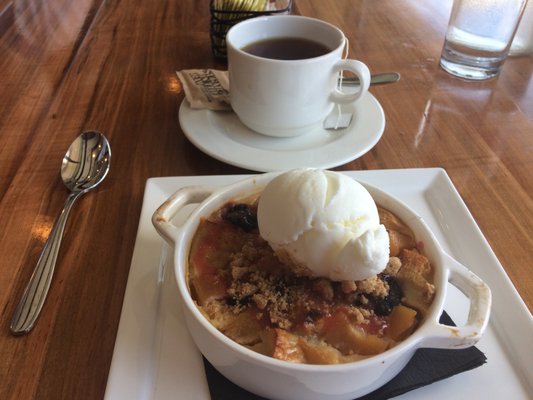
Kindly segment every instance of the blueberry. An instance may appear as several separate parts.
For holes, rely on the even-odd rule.
[[[389,293],[386,297],[382,298],[373,297],[372,300],[374,306],[374,310],[377,315],[384,316],[389,315],[392,311],[394,307],[400,304],[403,294],[400,286],[394,277],[385,274],[379,277],[389,284]]]
[[[244,231],[249,232],[257,228],[258,227],[256,214],[249,205],[245,204],[235,204],[230,206],[225,210],[223,211],[222,216],[223,219],[228,222],[243,229]]]

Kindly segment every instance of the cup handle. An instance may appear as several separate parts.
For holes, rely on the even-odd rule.
[[[451,326],[440,324],[437,319],[423,334],[426,338],[422,342],[421,347],[447,348],[465,348],[474,345],[481,337],[488,323],[490,314],[491,302],[491,292],[488,286],[476,275],[449,255],[444,253],[444,263],[449,269],[448,281],[466,295],[470,300],[470,306],[469,313],[466,324],[462,326]]]
[[[335,73],[345,70],[353,72],[359,79],[360,83],[359,88],[356,92],[350,93],[344,93],[336,88],[331,94],[331,101],[335,103],[344,104],[355,102],[360,98],[368,91],[370,84],[370,73],[368,67],[363,63],[359,61],[350,59],[345,59],[338,62],[333,66]]]
[[[200,186],[192,186],[182,188],[177,191],[169,198],[156,210],[152,216],[152,222],[154,226],[159,233],[170,245],[175,245],[179,237],[180,231],[179,227],[172,223],[172,220],[182,208],[189,204],[195,204],[203,201],[218,189],[214,187]]]

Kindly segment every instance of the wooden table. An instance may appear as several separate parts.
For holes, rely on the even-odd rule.
[[[185,138],[178,122],[178,107],[184,95],[174,71],[191,68],[226,68],[212,57],[208,33],[209,19],[208,1],[19,0],[0,0],[0,255],[0,399],[99,399],[104,395],[136,233],[145,182],[151,176],[238,174],[251,172],[219,162],[198,150]],[[427,167],[444,167],[530,310],[533,310],[533,283],[531,272],[533,249],[533,56],[508,59],[499,78],[483,82],[469,82],[450,76],[437,66],[452,2],[439,0],[372,1],[340,0],[331,3],[318,0],[296,0],[292,12],[324,19],[339,26],[349,38],[351,55],[366,62],[373,72],[400,71],[401,82],[371,89],[385,110],[387,123],[382,140],[365,156],[335,169],[352,170]],[[113,148],[112,169],[106,181],[95,191],[81,199],[72,212],[50,293],[37,325],[30,335],[15,338],[9,334],[9,321],[67,193],[59,177],[60,162],[71,141],[85,129],[98,129],[107,135]]]

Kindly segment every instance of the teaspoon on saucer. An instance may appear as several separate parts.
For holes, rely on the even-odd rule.
[[[388,72],[386,73],[382,73],[372,74],[371,77],[370,84],[373,85],[391,83],[397,82],[402,76],[397,72]],[[359,85],[359,78],[355,76],[351,76],[349,77],[343,77],[341,80],[339,77],[339,85],[342,81],[342,84],[350,86]]]
[[[350,124],[354,114],[347,112],[342,112],[341,108],[337,108],[323,121],[323,126],[325,130],[333,130],[333,131],[347,128]],[[401,77],[399,73],[395,72],[389,72],[385,73],[371,74],[370,85],[384,84],[397,82]],[[351,86],[355,86],[359,85],[359,78],[355,76],[339,78],[339,85]]]

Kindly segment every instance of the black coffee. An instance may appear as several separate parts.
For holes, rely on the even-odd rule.
[[[252,43],[242,48],[243,51],[256,56],[266,58],[284,60],[297,60],[317,57],[328,53],[332,50],[321,43],[309,39],[284,37],[284,38],[267,39]]]

